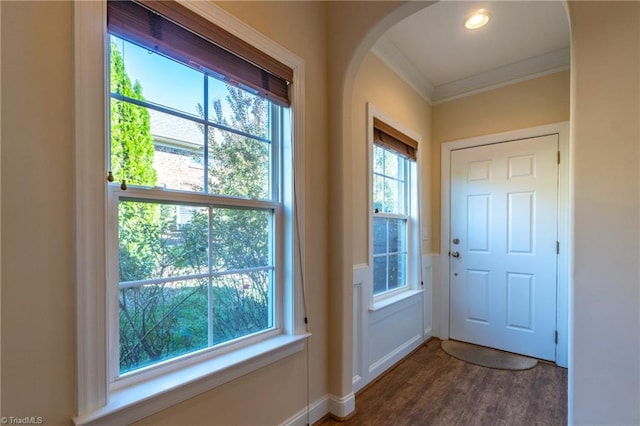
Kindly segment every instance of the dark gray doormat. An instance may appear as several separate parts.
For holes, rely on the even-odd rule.
[[[509,370],[523,370],[530,369],[536,366],[538,361],[534,359],[523,356],[471,344],[450,340],[442,340],[441,347],[445,352],[454,357],[463,361],[482,366],[496,369]]]

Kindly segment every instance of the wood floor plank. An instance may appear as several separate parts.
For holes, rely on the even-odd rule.
[[[512,426],[517,425],[565,425],[567,420],[567,370],[551,364],[542,362],[530,370],[518,371],[497,370],[466,363],[450,356],[440,349],[440,340],[434,339],[419,349],[393,369],[356,396],[356,415],[344,423],[327,418],[318,422],[314,426],[343,425],[347,426],[420,425],[446,426],[455,425],[473,426],[496,425]]]

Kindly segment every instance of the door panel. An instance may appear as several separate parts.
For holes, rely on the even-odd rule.
[[[468,320],[477,322],[488,323],[489,317],[488,315],[490,303],[489,299],[490,277],[490,271],[471,270],[467,270],[468,309],[467,316]]]
[[[514,352],[549,360],[555,360],[557,261],[556,245],[558,237],[557,163],[558,135],[546,136],[458,150],[451,153],[451,187],[450,336],[454,339]]]

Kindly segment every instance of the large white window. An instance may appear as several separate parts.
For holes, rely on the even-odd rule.
[[[282,267],[276,260],[282,235],[281,173],[279,157],[283,143],[283,108],[257,95],[112,34],[109,41],[110,59],[110,117],[109,170],[116,181],[108,185],[108,207],[113,239],[108,251],[110,276],[118,279],[107,285],[117,289],[117,316],[113,317],[112,347],[118,347],[118,368],[113,371],[114,380],[143,368],[206,349],[240,342],[244,338],[277,331],[280,327],[276,309],[282,294],[281,281],[274,278]],[[201,166],[193,168],[194,157]]]
[[[374,300],[383,300],[407,290],[415,290],[420,288],[419,259],[420,255],[418,235],[419,230],[418,215],[417,166],[416,161],[417,141],[387,123],[391,120],[384,121],[373,113],[374,108],[370,105],[370,123],[372,127],[371,154],[371,235],[372,293]]]
[[[135,2],[75,3],[76,137],[76,258],[78,354],[78,424],[127,424],[303,349],[305,334],[301,281],[302,223],[302,193],[294,194],[294,178],[301,176],[301,134],[303,67],[302,60],[237,22],[214,4],[194,3],[188,9],[171,2],[149,3],[159,9],[150,11]],[[210,23],[219,22],[243,35],[247,42],[225,32],[223,40],[235,40],[239,53],[216,47],[208,36],[185,31],[184,21],[175,26],[172,16],[193,18],[203,30],[226,31]],[[248,55],[261,47],[276,57],[259,54],[276,66],[259,67]],[[236,68],[243,61],[255,68]]]

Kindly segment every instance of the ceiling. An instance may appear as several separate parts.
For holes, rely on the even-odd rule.
[[[375,44],[372,51],[431,103],[437,103],[570,68],[570,38],[567,16],[561,1],[466,1],[444,0],[434,4],[403,20],[388,30]],[[467,30],[464,26],[465,18],[471,13],[482,8],[489,10],[491,19],[485,27],[475,30]]]

